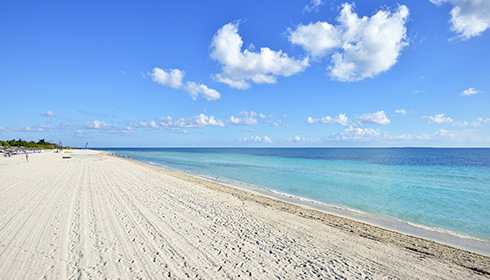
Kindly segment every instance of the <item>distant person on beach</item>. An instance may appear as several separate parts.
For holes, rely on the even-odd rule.
[[[29,159],[29,154],[27,152],[26,154],[26,159],[27,163]]]

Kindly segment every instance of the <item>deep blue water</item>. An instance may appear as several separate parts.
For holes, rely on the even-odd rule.
[[[118,148],[106,149],[138,160],[166,166],[177,169],[199,173],[246,183],[272,190],[364,212],[475,237],[490,240],[490,149],[398,148]]]

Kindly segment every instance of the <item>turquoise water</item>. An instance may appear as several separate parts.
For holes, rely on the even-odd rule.
[[[448,231],[490,241],[490,149],[106,149],[139,160],[169,167],[233,180],[296,196],[407,222]]]

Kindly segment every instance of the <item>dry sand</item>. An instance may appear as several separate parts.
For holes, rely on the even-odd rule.
[[[359,278],[482,279],[490,277],[490,257],[333,215],[306,207],[284,202],[249,191],[191,176],[107,156],[97,151],[74,151],[71,159],[62,159],[63,154],[49,152],[31,155],[27,164],[24,156],[0,159],[0,279],[19,279],[120,278],[125,279],[148,278],[191,278],[214,279],[228,278],[263,279],[306,279]]]

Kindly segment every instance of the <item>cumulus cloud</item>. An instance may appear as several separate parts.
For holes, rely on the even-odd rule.
[[[224,127],[225,125],[221,120],[217,119],[213,116],[209,116],[202,114],[189,118],[182,118],[174,119],[170,116],[158,118],[159,122],[147,123],[147,126],[156,127],[163,127],[161,128],[176,130],[184,128],[203,128],[208,126],[215,127]]]
[[[143,127],[148,127],[157,128],[160,126],[153,120],[149,122],[143,121],[138,122],[138,126]]]
[[[191,96],[195,101],[199,95],[200,95],[209,101],[216,100],[220,99],[220,95],[218,91],[209,88],[205,85],[201,84],[197,84],[194,82],[187,82],[185,87],[184,88]]]
[[[465,96],[469,96],[474,95],[479,93],[479,91],[474,88],[469,88],[465,90],[460,93],[460,95]]]
[[[406,110],[402,109],[398,109],[400,110],[395,110],[395,113],[403,115],[407,114]]]
[[[259,123],[259,119],[263,119],[272,118],[272,115],[267,116],[261,113],[257,113],[253,111],[247,112],[249,111],[243,111],[238,113],[234,116],[230,116],[230,118],[226,121],[230,124],[235,125],[258,125]]]
[[[42,111],[41,116],[51,117],[54,117],[54,113],[50,110],[46,111],[48,112],[43,112]]]
[[[356,140],[369,139],[375,137],[379,137],[381,134],[379,130],[380,129],[375,130],[371,128],[364,128],[354,127],[351,125],[342,132],[338,133],[334,133],[327,136],[326,139],[329,140]]]
[[[117,124],[108,124],[103,121],[96,120],[92,120],[94,121],[87,122],[86,121],[83,127],[83,128],[88,129],[111,129],[118,128]]]
[[[406,40],[406,29],[405,25],[409,14],[408,7],[399,4],[396,11],[382,10],[370,17],[365,16],[360,18],[353,11],[354,5],[345,3],[337,20],[339,25],[334,25],[327,22],[318,22],[305,25],[300,25],[294,30],[289,29],[289,39],[291,43],[301,45],[307,52],[316,57],[331,55],[332,65],[327,68],[332,79],[346,82],[357,81],[367,78],[371,78],[380,73],[388,70],[396,63],[402,49],[408,44]]]
[[[235,125],[257,125],[258,123],[257,119],[255,118],[242,118],[238,117],[230,116],[228,123]]]
[[[290,142],[296,143],[307,142],[318,142],[318,139],[309,138],[303,137],[301,137],[297,135],[297,136],[290,138],[289,138],[285,141]]]
[[[386,116],[384,111],[379,111],[375,113],[369,113],[363,114],[357,118],[360,122],[364,124],[369,123],[371,124],[386,125],[392,122],[386,117]]]
[[[448,140],[452,143],[462,143],[470,141],[471,142],[478,142],[482,140],[481,136],[480,136],[474,133],[477,131],[471,130],[453,131],[449,131],[442,128],[440,130],[435,133],[433,137],[431,137],[431,140],[440,140],[444,141]]]
[[[193,100],[197,100],[197,96],[201,96],[209,101],[216,100],[220,99],[221,96],[219,92],[213,89],[208,88],[206,85],[200,84],[190,81],[183,83],[183,79],[185,72],[178,69],[174,69],[166,70],[155,67],[150,75],[151,75],[153,81],[159,84],[176,89],[181,89],[185,91],[190,95]]]
[[[287,30],[290,32],[289,39],[291,43],[300,45],[309,53],[314,56],[319,57],[324,56],[332,49],[341,46],[342,42],[339,32],[336,27],[332,25],[327,22],[317,22],[315,23],[311,23],[308,25],[299,25],[295,31]]]
[[[430,124],[442,124],[449,123],[453,122],[453,119],[449,117],[445,117],[445,114],[438,114],[434,116],[424,116],[421,118],[426,118]]]
[[[120,133],[125,134],[135,133],[135,132],[130,126],[122,127],[121,127],[116,124],[109,124],[103,121],[95,120],[87,122],[85,122],[80,128],[87,129],[96,131],[100,131],[105,133],[120,134]]]
[[[322,117],[324,118],[317,119],[310,117],[307,118],[307,123],[311,124],[314,123],[334,124],[338,124],[340,125],[347,126],[349,122],[348,123],[348,119],[345,114],[339,114],[338,116],[331,118],[333,117],[328,116]]]
[[[242,51],[243,40],[238,33],[239,22],[233,22],[225,25],[217,31],[212,40],[210,57],[220,63],[222,67],[222,73],[214,75],[215,79],[220,82],[224,83],[231,87],[239,89],[246,89],[250,87],[250,81],[257,84],[267,83],[270,84],[276,83],[277,77],[282,76],[287,77],[302,72],[305,68],[309,66],[308,59],[298,60],[291,58],[280,50],[274,51],[266,47],[260,48],[260,51],[256,52],[252,50],[246,49]]]
[[[261,137],[259,136],[250,136],[252,137],[248,137],[240,138],[239,141],[244,143],[251,142],[269,143],[272,143],[272,139],[270,137],[266,136]]]
[[[183,85],[182,81],[185,74],[186,73],[178,69],[171,69],[168,71],[166,71],[157,67],[155,67],[152,72],[151,75],[153,81],[165,86],[171,87],[177,89],[181,88]]]
[[[445,3],[450,3],[453,7],[450,12],[451,18],[451,30],[456,33],[462,40],[466,40],[472,37],[479,36],[483,32],[490,27],[490,1],[486,0],[429,0],[433,3],[439,6]]]
[[[477,118],[476,120],[472,121],[471,125],[474,127],[478,127],[481,126],[482,123],[490,123],[490,118],[487,118],[485,119],[481,117]]]

